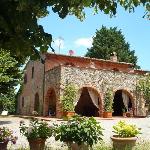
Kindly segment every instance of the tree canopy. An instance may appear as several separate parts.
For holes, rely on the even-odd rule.
[[[15,86],[17,86],[21,77],[21,73],[20,69],[18,65],[18,62],[12,57],[11,57],[9,52],[7,51],[3,51],[5,50],[0,49],[0,94],[5,94],[13,90]]]
[[[133,63],[135,67],[139,67],[137,65],[137,56],[135,56],[135,52],[134,50],[130,50],[130,46],[128,42],[125,41],[125,38],[123,34],[122,35],[122,31],[117,29],[117,27],[112,28],[107,28],[103,26],[102,27],[101,29],[96,31],[96,35],[93,39],[92,47],[88,49],[88,51],[86,54],[87,57],[99,58],[102,59],[109,60],[113,52],[116,52],[118,57],[118,61],[122,62]]]
[[[3,48],[5,50],[10,50],[11,53],[15,54],[19,62],[24,62],[25,58],[29,56],[33,57],[34,52],[40,51],[43,52],[47,51],[50,46],[51,48],[52,35],[45,32],[42,26],[38,24],[38,19],[44,17],[49,14],[48,7],[50,7],[54,13],[58,13],[60,18],[64,18],[68,15],[74,15],[79,19],[83,20],[85,16],[85,8],[93,8],[95,13],[99,13],[101,11],[106,14],[113,16],[117,13],[117,8],[119,5],[129,12],[133,12],[135,7],[142,5],[146,9],[145,15],[150,18],[150,0],[144,0],[141,1],[137,0],[113,0],[115,1],[108,0],[104,1],[84,0],[0,0],[0,48]]]

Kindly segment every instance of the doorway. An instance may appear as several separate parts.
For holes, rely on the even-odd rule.
[[[95,117],[99,116],[99,95],[93,90],[91,90],[86,87],[82,88],[81,96],[80,97],[75,108],[75,112],[80,115],[83,116],[91,117],[91,116]]]
[[[54,89],[49,89],[46,96],[45,103],[45,116],[56,116],[56,95]]]
[[[128,111],[132,109],[132,103],[131,98],[128,93],[123,91],[124,90],[119,90],[115,92],[114,100],[113,103],[114,101],[113,106],[113,116],[121,116],[123,115],[123,111],[127,112]]]

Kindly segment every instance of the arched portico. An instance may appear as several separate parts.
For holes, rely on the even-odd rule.
[[[120,90],[116,90],[114,93],[113,108],[113,116],[122,116],[123,114],[123,110],[127,111],[125,112],[129,111],[133,111],[133,115],[134,113],[135,108],[134,110],[135,106],[134,105],[134,99],[132,94],[126,90],[124,89],[118,89]]]
[[[88,116],[88,117],[92,116],[96,117],[100,115],[100,110],[102,110],[102,106],[101,99],[100,95],[96,89],[89,87],[84,87],[80,89],[78,93],[78,97],[77,102],[75,108],[75,112],[80,115],[84,116]]]
[[[54,89],[53,88],[49,88],[46,95],[44,103],[44,116],[56,116],[56,94]]]

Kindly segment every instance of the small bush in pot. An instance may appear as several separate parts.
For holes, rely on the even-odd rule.
[[[103,116],[104,118],[108,118],[112,117],[113,107],[113,97],[114,99],[113,94],[113,90],[110,88],[109,90],[108,88],[105,94],[104,101],[104,111]]]
[[[68,144],[69,147],[72,146],[72,150],[76,149],[80,149],[82,145],[86,144],[86,148],[83,149],[85,149],[89,147],[91,147],[99,141],[102,140],[102,135],[103,137],[102,130],[103,130],[99,123],[92,117],[89,118],[77,116],[75,116],[69,120],[68,121],[67,123],[63,123],[60,125],[55,125],[57,126],[55,132],[55,139],[58,140],[62,141]],[[79,145],[78,146],[73,146],[73,144]],[[75,148],[73,148],[73,147],[77,147]]]
[[[61,98],[62,107],[63,111],[63,115],[66,117],[69,117],[74,115],[75,113],[74,111],[75,107],[74,102],[76,98],[77,90],[75,86],[76,85],[74,85],[71,83],[70,83],[66,85],[64,89],[63,94]]]
[[[140,130],[138,129],[136,125],[128,124],[124,121],[120,121],[115,125],[113,127],[113,132],[116,134],[112,137],[111,138],[113,142],[113,145],[114,149],[119,150],[125,150],[127,148],[130,150],[132,150],[135,145],[137,138],[136,136],[139,134],[140,134]]]
[[[30,122],[29,126],[26,126],[23,120],[22,122],[21,120],[20,125],[20,130],[21,134],[25,136],[28,140],[30,146],[30,150],[43,150],[45,146],[45,143],[46,139],[52,136],[53,129],[52,127],[48,125],[48,123],[44,121],[40,121],[37,119],[31,119]]]

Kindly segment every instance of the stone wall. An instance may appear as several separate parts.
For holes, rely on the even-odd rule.
[[[19,113],[25,115],[31,115],[34,110],[35,96],[36,93],[38,93],[39,97],[40,108],[39,109],[39,114],[43,113],[42,112],[43,91],[43,76],[44,72],[43,68],[43,64],[40,63],[40,61],[29,61],[25,68],[24,75],[26,75],[27,79],[27,82],[23,84],[23,87],[21,93],[19,97],[18,106],[19,104],[18,111]],[[34,67],[34,74],[32,78],[32,75],[32,67]],[[24,99],[24,105],[22,108],[22,99]]]
[[[104,93],[105,93],[107,88],[113,87],[114,94],[117,90],[123,90],[127,92],[132,98],[132,102],[135,110],[134,114],[140,116],[145,116],[144,101],[137,99],[136,92],[136,83],[140,76],[137,74],[127,73],[111,71],[103,70],[90,69],[73,67],[64,67],[66,66],[62,67],[61,76],[61,89],[63,89],[67,83],[73,83],[80,89],[83,87],[91,87],[98,91],[101,96],[102,106],[103,104],[103,99]]]

